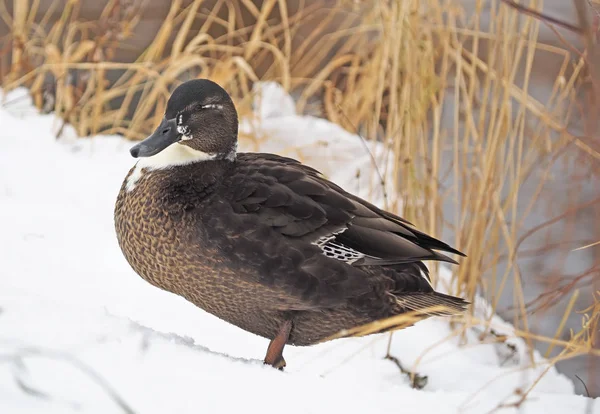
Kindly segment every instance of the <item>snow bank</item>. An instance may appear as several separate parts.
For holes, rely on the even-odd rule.
[[[504,345],[480,344],[475,331],[469,333],[463,345],[457,337],[444,340],[451,332],[446,320],[431,319],[394,334],[391,353],[429,379],[424,391],[413,390],[394,364],[384,359],[388,335],[340,340],[308,348],[286,347],[287,367],[283,373],[262,365],[267,341],[220,321],[177,296],[152,287],[132,271],[121,254],[114,235],[113,205],[122,180],[134,162],[127,153],[131,144],[116,136],[77,140],[68,127],[60,141],[53,138],[59,122],[51,116],[36,115],[23,89],[11,93],[0,113],[0,250],[3,264],[0,279],[0,413],[119,413],[256,412],[317,413],[336,412],[355,413],[378,412],[426,413],[483,412],[517,399],[515,389],[526,389],[547,368],[536,352],[540,366],[531,369],[523,341],[512,339],[516,352]],[[242,121],[242,131],[262,133],[270,139],[257,149],[300,157],[355,193],[376,198],[382,194],[368,194],[373,166],[359,138],[323,120],[295,115],[293,101],[275,84],[265,84],[256,107],[256,119]],[[553,368],[541,380],[524,406],[527,413],[600,412],[600,401],[573,395],[573,384]],[[505,323],[502,332],[510,335],[511,326]],[[378,157],[382,150],[374,145],[372,150]],[[356,169],[368,172],[356,179]],[[447,269],[441,278],[449,278]],[[514,407],[502,411],[517,412]]]

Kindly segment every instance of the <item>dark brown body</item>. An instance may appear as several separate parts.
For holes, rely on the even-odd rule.
[[[204,310],[247,331],[273,340],[285,321],[293,322],[288,342],[297,346],[314,344],[340,331],[406,311],[396,300],[397,292],[435,294],[421,272],[424,267],[421,262],[357,268],[325,257],[317,246],[282,234],[262,222],[252,211],[239,211],[235,201],[243,196],[244,183],[259,182],[270,186],[269,175],[256,176],[255,169],[260,167],[260,156],[239,154],[238,161],[205,161],[162,170],[145,171],[130,192],[126,190],[127,177],[116,202],[115,223],[119,244],[128,262],[138,274],[153,285],[182,296]]]

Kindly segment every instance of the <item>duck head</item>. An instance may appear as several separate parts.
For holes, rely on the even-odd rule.
[[[147,138],[134,146],[130,150],[131,155],[136,158],[145,157],[160,159],[162,165],[168,160],[167,164],[173,165],[212,159],[223,159],[234,161],[237,147],[238,119],[236,109],[228,93],[216,83],[206,79],[194,79],[186,82],[177,87],[169,98],[164,118],[154,132]]]

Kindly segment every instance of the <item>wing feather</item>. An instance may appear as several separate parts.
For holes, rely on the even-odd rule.
[[[235,169],[225,186],[231,191],[231,208],[245,224],[244,228],[255,226],[257,231],[246,231],[240,237],[242,242],[247,244],[248,256],[252,250],[268,251],[269,259],[245,258],[244,264],[254,259],[266,274],[260,282],[288,296],[281,301],[282,306],[293,309],[327,306],[343,303],[349,298],[372,292],[374,288],[368,274],[361,270],[366,266],[391,266],[413,262],[419,266],[422,260],[455,261],[435,250],[463,255],[458,251],[438,240],[419,231],[406,220],[384,211],[344,190],[326,179],[316,170],[291,159],[270,154],[240,153],[237,159]]]

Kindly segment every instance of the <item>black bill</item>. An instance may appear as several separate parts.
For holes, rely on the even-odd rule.
[[[136,158],[141,157],[149,157],[157,154],[169,146],[177,142],[181,139],[181,134],[178,133],[175,119],[169,119],[163,118],[161,123],[151,135],[131,148],[130,151],[131,155]]]

